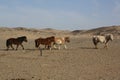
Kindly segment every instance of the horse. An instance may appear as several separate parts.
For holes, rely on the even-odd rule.
[[[6,46],[8,51],[9,47],[11,47],[14,51],[14,46],[13,48],[12,44],[17,45],[16,48],[17,51],[19,45],[21,45],[21,46],[24,51],[24,46],[22,44],[23,42],[27,42],[27,37],[26,36],[22,36],[20,37],[14,38],[10,38],[6,40]]]
[[[107,34],[105,35],[101,35],[93,36],[92,39],[94,46],[95,44],[95,49],[98,49],[97,44],[100,43],[104,43],[105,44],[104,48],[108,48],[108,43],[110,40],[113,41],[113,35],[111,34]]]
[[[69,43],[70,42],[70,38],[68,37],[55,37],[55,39],[54,48],[58,48],[55,46],[58,45],[58,47],[59,51],[61,47],[60,46],[60,45],[64,45],[64,48],[67,49],[67,45],[66,47],[65,43]]]
[[[51,50],[51,46],[53,42],[54,44],[55,37],[53,36],[45,38],[43,38],[39,37],[41,38],[35,39],[35,47],[37,48],[41,45],[39,44],[45,45],[45,48],[47,48]]]

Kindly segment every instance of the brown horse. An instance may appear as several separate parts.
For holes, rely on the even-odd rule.
[[[19,45],[21,45],[21,46],[24,51],[24,48],[22,44],[24,42],[22,41],[27,42],[27,37],[25,36],[21,36],[23,37],[11,38],[10,38],[6,40],[6,46],[8,51],[9,47],[10,47],[14,50],[13,46],[12,45],[12,44],[17,45],[16,48],[17,51]]]
[[[50,36],[52,37],[42,38],[35,39],[35,47],[37,48],[41,45],[39,44],[45,45],[45,48],[47,48],[51,50],[51,46],[53,42],[54,44],[55,40],[54,42],[55,38],[54,36]]]

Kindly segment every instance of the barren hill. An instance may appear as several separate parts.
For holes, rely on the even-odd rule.
[[[86,34],[93,35],[100,34],[111,33],[115,35],[120,35],[120,26],[105,26],[107,27],[102,27],[88,30],[77,30],[70,32],[73,34],[77,34],[75,35],[80,34]]]
[[[21,27],[12,28],[2,27],[0,29],[0,34],[2,38],[9,38],[11,35],[11,37],[15,37],[25,35],[29,37],[30,38],[46,37],[49,36],[71,36],[71,37],[83,35],[95,35],[100,34],[111,33],[115,35],[120,35],[120,26],[107,26],[105,27],[101,27],[93,29],[87,30],[76,30],[72,31],[66,30],[58,30],[50,28],[40,29],[27,28]]]
[[[32,28],[28,29],[30,28],[19,27],[13,28],[1,27],[0,30],[0,34],[2,38],[9,38],[11,36],[12,37],[23,36],[24,35],[29,37],[30,38],[46,37],[49,36],[59,36],[57,35],[61,36],[65,35],[65,36],[69,35],[70,31],[64,30],[58,30],[49,28],[41,29],[34,29]]]

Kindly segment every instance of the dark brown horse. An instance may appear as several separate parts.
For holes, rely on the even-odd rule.
[[[14,47],[11,45],[14,45],[12,44],[17,45],[16,48],[17,51],[19,45],[21,45],[22,49],[24,50],[23,44],[22,46],[23,41],[26,42],[27,42],[27,37],[25,36],[21,36],[23,37],[11,38],[10,38],[6,40],[6,46],[8,51],[9,47],[11,47],[14,51]]]
[[[41,45],[39,44],[45,45],[45,48],[47,48],[51,50],[51,46],[53,42],[54,44],[55,40],[54,42],[55,38],[54,36],[50,36],[52,37],[42,38],[35,39],[35,47],[37,48]]]

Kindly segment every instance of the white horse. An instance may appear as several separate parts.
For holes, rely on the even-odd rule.
[[[109,41],[111,40],[112,42],[113,38],[113,35],[111,34],[107,34],[103,36],[99,35],[95,36],[94,35],[92,39],[96,49],[98,48],[97,45],[99,42],[102,43],[106,44],[105,45],[104,48],[105,48],[109,47],[107,46]]]
[[[70,38],[68,37],[60,37],[56,38],[55,36],[55,41],[54,46],[55,50],[57,47],[55,46],[58,46],[59,51],[61,47],[60,46],[60,45],[64,45],[64,48],[67,49],[67,46],[65,44],[67,41],[69,43],[70,42]]]

